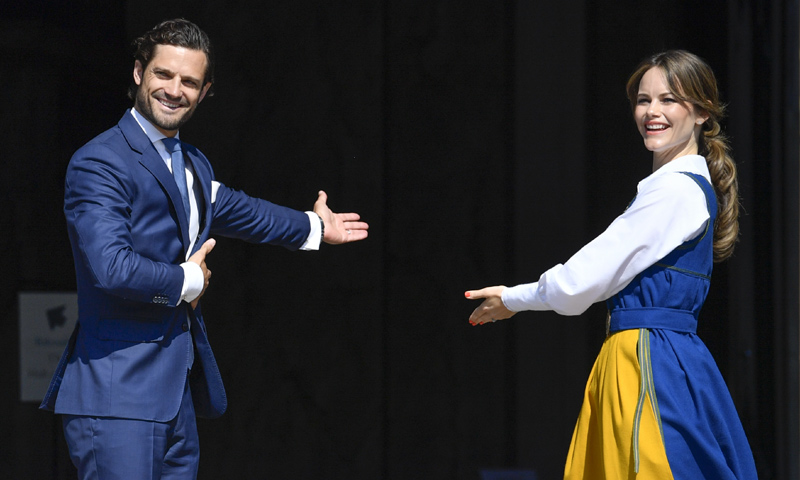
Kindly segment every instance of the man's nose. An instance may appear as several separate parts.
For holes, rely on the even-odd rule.
[[[181,94],[181,83],[179,78],[175,77],[168,82],[165,88],[165,93],[171,97],[176,98],[180,98]]]

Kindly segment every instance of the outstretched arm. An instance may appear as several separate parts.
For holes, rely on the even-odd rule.
[[[480,306],[477,307],[469,317],[470,324],[474,326],[492,322],[509,318],[516,313],[506,308],[501,298],[505,286],[488,287],[478,290],[469,291],[465,292],[465,297],[473,300],[484,299]]]
[[[368,224],[359,220],[361,216],[356,213],[334,213],[327,205],[327,194],[323,191],[319,191],[318,198],[314,205],[313,210],[322,220],[324,224],[324,235],[322,239],[325,243],[332,244],[342,244],[366,239],[368,235]]]

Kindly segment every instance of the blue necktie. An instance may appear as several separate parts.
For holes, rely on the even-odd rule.
[[[164,138],[162,141],[167,150],[171,155],[172,173],[181,195],[183,205],[185,210],[187,221],[191,220],[191,213],[187,185],[185,170],[185,163],[181,147],[181,143],[178,139],[172,138]],[[190,342],[189,363],[189,370],[193,366],[194,359],[193,342]],[[190,325],[191,320],[189,319],[187,321]]]
[[[172,172],[182,198],[187,220],[191,219],[191,214],[185,170],[185,164],[180,141],[174,138],[164,138],[162,141],[167,150],[171,155]]]

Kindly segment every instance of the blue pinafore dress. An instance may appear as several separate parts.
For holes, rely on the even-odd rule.
[[[621,291],[608,300],[609,314],[606,339],[587,383],[584,401],[575,429],[565,469],[565,479],[671,479],[686,480],[709,479],[756,479],[757,475],[750,447],[726,385],[709,351],[696,334],[698,315],[708,293],[713,263],[713,226],[717,211],[713,187],[700,175],[682,172],[692,178],[705,193],[710,217],[704,233],[678,247],[665,257],[641,273]]]

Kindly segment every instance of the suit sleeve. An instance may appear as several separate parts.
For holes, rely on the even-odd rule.
[[[254,243],[269,244],[283,246],[291,250],[296,250],[301,247],[308,237],[311,230],[309,219],[306,213],[289,208],[277,205],[265,200],[251,197],[240,191],[227,187],[223,184],[219,184],[214,202],[211,233],[239,239]]]
[[[66,175],[64,208],[77,269],[85,269],[96,287],[107,293],[131,300],[169,305],[175,305],[179,303],[184,273],[177,263],[157,261],[142,255],[134,249],[132,230],[133,199],[138,194],[130,166],[117,152],[102,144],[89,144],[78,151],[71,160]]]

